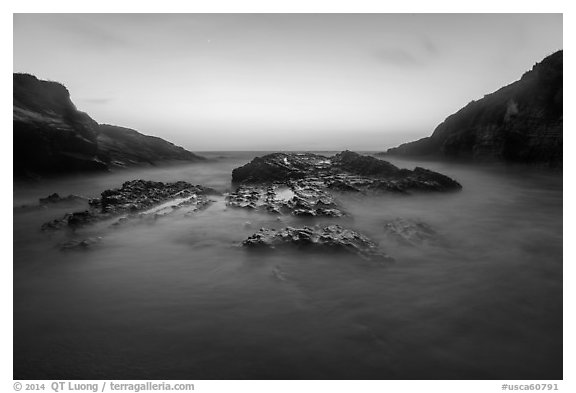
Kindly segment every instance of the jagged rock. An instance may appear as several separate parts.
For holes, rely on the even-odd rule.
[[[366,190],[400,192],[421,191],[449,191],[461,189],[461,185],[453,179],[439,173],[422,168],[416,168],[415,170],[401,169],[385,161],[369,156],[364,156],[350,151],[346,151],[331,157],[325,157],[320,155],[308,153],[275,153],[253,159],[250,163],[233,170],[232,177],[234,183],[248,184],[269,183],[275,182],[285,184],[298,180],[313,184],[318,188],[324,189],[328,188],[341,191],[359,191]]]
[[[115,213],[138,212],[152,207],[168,200],[176,199],[181,202],[187,200],[196,195],[201,194],[216,193],[215,190],[181,181],[172,183],[168,183],[140,180],[132,180],[124,183],[121,188],[103,191],[100,199],[89,201],[92,206],[100,208],[102,213]]]
[[[471,102],[462,109],[446,118],[434,131],[431,136],[387,150],[386,155],[421,156],[430,156],[463,160],[484,161],[499,161],[519,163],[542,164],[557,168],[562,167],[563,127],[563,51],[558,51],[537,64],[517,81],[477,100]]]
[[[180,181],[171,183],[167,183],[139,180],[124,182],[121,188],[106,190],[101,194],[101,198],[89,200],[90,209],[82,212],[68,213],[63,217],[42,225],[43,230],[67,228],[74,229],[88,224],[123,215],[127,215],[131,217],[156,216],[163,215],[185,206],[190,208],[189,213],[205,207],[211,202],[206,195],[218,193],[213,189]]]
[[[294,194],[293,198],[287,203],[292,210],[292,215],[296,216],[327,217],[341,217],[347,215],[337,203],[332,195],[324,190],[315,179],[303,179],[290,182],[289,184]]]
[[[291,179],[302,178],[310,174],[312,170],[328,169],[330,165],[330,161],[325,157],[320,155],[309,153],[274,153],[261,157],[256,157],[249,163],[233,170],[232,175],[233,182],[243,182],[247,183],[270,182],[279,181],[284,182]]]
[[[289,214],[296,216],[303,216],[314,217],[318,216],[331,217],[340,217],[346,215],[337,205],[333,197],[310,182],[300,180],[291,182],[287,186],[283,185],[257,186],[259,185],[241,185],[233,192],[228,194],[226,204],[231,207],[243,208],[280,215]]]
[[[417,246],[425,244],[438,244],[440,240],[438,233],[428,224],[421,221],[398,218],[386,223],[384,227],[385,232],[392,238],[398,242],[406,245]]]
[[[381,262],[391,262],[394,260],[385,253],[373,242],[365,236],[352,230],[343,228],[337,224],[324,227],[316,226],[299,228],[287,227],[280,230],[261,228],[260,231],[252,235],[242,242],[242,245],[251,249],[263,249],[294,248],[309,251],[332,252],[341,252],[354,254],[364,259]]]
[[[228,206],[245,208],[277,214],[289,213],[295,216],[315,217],[319,216],[338,217],[346,215],[334,200],[331,191],[408,193],[414,191],[451,191],[461,189],[461,185],[453,179],[439,173],[422,168],[417,168],[413,170],[401,169],[385,161],[348,151],[344,151],[332,157],[309,153],[275,153],[255,158],[249,163],[233,170],[232,177],[237,189],[228,195],[227,202]],[[286,198],[286,192],[292,194]]]

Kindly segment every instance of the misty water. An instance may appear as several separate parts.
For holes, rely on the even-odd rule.
[[[65,232],[49,233],[40,231],[41,224],[72,210],[65,205],[39,209],[21,209],[54,192],[96,197],[105,189],[119,187],[126,180],[184,181],[209,186],[223,192],[230,190],[231,170],[261,153],[212,153],[210,162],[163,168],[130,169],[107,174],[14,185],[14,378],[77,379],[438,379],[562,379],[562,175],[537,169],[392,160],[399,167],[423,166],[448,175],[463,184],[462,192],[404,196],[336,194],[340,203],[353,218],[319,220],[270,215],[225,207],[224,196],[210,196],[215,202],[208,208],[188,216],[176,213],[154,220],[111,228],[101,224],[80,230],[79,237],[102,236],[102,242],[86,251],[62,251],[56,246],[71,235]],[[338,223],[367,235],[396,260],[392,264],[378,265],[354,257],[290,252],[253,253],[238,245],[261,227],[300,226],[328,222]],[[384,233],[385,222],[398,217],[418,219],[432,225],[443,241],[417,246],[399,244]]]

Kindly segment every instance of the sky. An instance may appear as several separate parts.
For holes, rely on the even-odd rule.
[[[429,135],[440,122],[466,104],[518,79],[537,62],[563,47],[562,14],[14,14],[13,71],[35,74],[38,78],[61,82],[68,88],[75,105],[98,122],[133,128],[145,134],[159,136],[192,151],[247,150],[382,150]]]

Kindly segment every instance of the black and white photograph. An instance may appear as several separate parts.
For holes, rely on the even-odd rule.
[[[563,304],[563,13],[58,13],[13,13],[12,248],[13,381],[159,380],[371,380],[382,381],[497,380],[492,391],[519,389],[502,383],[519,380],[542,384],[541,390],[558,390],[564,377]]]

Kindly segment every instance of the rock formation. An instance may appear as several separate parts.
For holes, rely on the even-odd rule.
[[[98,156],[98,145],[97,140],[98,124],[86,114],[77,110],[71,100],[68,90],[63,86],[55,82],[41,81],[31,75],[23,74],[13,74],[13,124],[14,146],[14,169],[15,175],[21,175],[27,172],[38,173],[60,173],[73,171],[91,171],[104,170],[108,167]]]
[[[274,249],[283,248],[300,249],[313,252],[341,252],[353,254],[367,260],[381,262],[391,262],[394,260],[385,253],[373,242],[365,236],[352,230],[343,228],[338,225],[330,225],[325,227],[318,226],[298,228],[288,227],[279,230],[263,228],[243,241],[242,245],[250,249]]]
[[[341,217],[347,214],[338,206],[333,196],[310,183],[303,180],[298,181],[290,181],[288,187],[281,185],[280,186],[273,184],[268,186],[246,185],[242,185],[228,195],[226,202],[228,206],[266,212],[279,215],[288,214],[295,216],[318,217]]]
[[[556,167],[562,167],[563,93],[563,51],[558,51],[537,64],[517,81],[477,101],[473,101],[438,125],[431,136],[390,149],[385,153],[391,155],[414,156],[431,156],[458,159],[480,161],[492,160],[517,163],[541,164]]]
[[[245,184],[258,183],[275,183],[287,184],[294,192],[296,179],[301,186],[342,191],[376,191],[402,193],[407,193],[415,191],[449,191],[461,189],[461,185],[454,180],[442,174],[418,167],[413,170],[401,169],[385,161],[348,151],[344,151],[332,157],[328,157],[310,153],[275,153],[255,158],[249,163],[232,171],[232,182]]]
[[[78,111],[72,102],[68,90],[59,83],[40,80],[31,75],[14,73],[13,78],[13,123],[14,173],[16,177],[95,171],[104,171],[113,166],[123,166],[145,164],[152,164],[168,160],[198,161],[202,158],[159,138],[149,137],[132,130],[106,125],[100,125],[86,113]]]
[[[86,225],[112,218],[118,218],[122,222],[126,219],[148,216],[155,217],[169,213],[174,210],[185,206],[192,212],[205,207],[211,204],[206,195],[218,193],[214,190],[209,188],[180,181],[172,183],[167,183],[139,180],[124,182],[121,188],[108,190],[101,193],[101,197],[89,201],[89,210],[68,213],[61,218],[46,223],[42,226],[42,230],[52,230],[66,228],[73,230]]]

